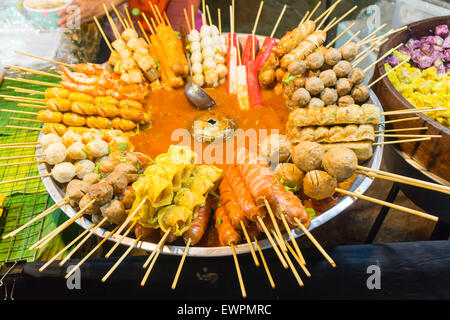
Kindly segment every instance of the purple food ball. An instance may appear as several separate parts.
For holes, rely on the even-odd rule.
[[[399,52],[409,56],[411,55],[411,51],[413,50],[411,50],[407,47],[406,46],[402,46],[402,47],[398,49]]]
[[[412,51],[410,57],[411,55],[411,59],[416,63],[419,63],[420,58],[426,55],[421,51],[422,50],[416,49]]]
[[[444,58],[446,62],[450,62],[450,49],[446,49],[444,54]]]
[[[450,48],[450,36],[447,36],[444,41],[442,46],[445,50],[446,49]]]
[[[449,29],[447,25],[443,24],[435,27],[435,35],[439,36],[443,38],[447,37],[449,34]]]
[[[428,42],[423,42],[420,48],[420,49],[423,53],[427,55],[431,55],[434,50],[434,45]]]
[[[409,39],[405,46],[410,50],[414,50],[420,48],[421,44],[421,41],[419,40],[413,39]]]
[[[446,68],[448,72],[449,68],[448,66],[447,68],[444,66],[439,66],[441,67],[436,67],[437,73],[439,74],[444,73],[446,72]]]
[[[420,57],[417,63],[421,69],[424,69],[428,68],[432,66],[434,61],[433,60],[431,57],[427,56],[423,55],[425,56]]]
[[[399,63],[399,58],[395,56],[391,56],[387,58],[386,61],[389,64],[393,67],[398,65]]]
[[[430,56],[434,61],[444,59],[445,56],[443,52],[437,51],[433,51]]]
[[[437,68],[444,67],[444,63],[443,59],[437,59],[433,62],[433,66]]]

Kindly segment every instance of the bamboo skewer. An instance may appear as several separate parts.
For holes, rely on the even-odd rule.
[[[382,133],[380,134],[375,134],[375,137],[380,137],[378,136],[385,137],[395,137],[399,138],[400,137],[404,138],[405,137],[416,138],[420,137],[429,138],[442,138],[442,135],[433,135],[415,134],[386,134]]]
[[[279,250],[271,235],[269,231],[265,225],[263,220],[259,217],[258,216],[258,221],[262,227],[264,232],[265,233],[275,252],[283,266],[286,270],[288,267],[288,266],[283,256]]]
[[[67,196],[57,203],[56,203],[47,209],[30,220],[18,228],[13,231],[2,237],[4,239],[15,236],[15,235],[35,222],[45,217],[49,214],[52,213],[57,210],[61,207],[69,202]]]
[[[97,18],[94,15],[94,20],[97,26],[97,27],[102,35],[102,36],[104,40],[108,46],[111,52],[115,52],[115,51],[112,46],[104,32]]]
[[[306,21],[307,21],[308,16],[309,18],[309,13],[311,12],[307,11],[306,12],[301,20],[298,25],[298,26],[302,26],[300,25],[302,24]]]
[[[372,176],[378,178],[389,180],[388,178],[395,179],[390,181],[393,181],[408,184],[419,187],[437,191],[445,193],[450,194],[450,187],[438,184],[411,178],[395,174],[388,172],[365,167],[359,165],[355,168],[357,168],[357,172],[366,175]],[[376,173],[374,174],[368,172],[370,172]]]
[[[36,74],[50,77],[61,78],[61,76],[57,74],[49,73],[41,71],[31,69],[18,66],[11,65],[7,64],[6,66],[13,70],[18,71],[26,72]]]
[[[241,293],[243,298],[246,298],[247,296],[244,283],[243,284],[243,280],[239,264],[236,253],[235,249],[234,244],[232,244],[230,245],[232,250],[233,256],[234,261],[238,278],[239,284],[241,289]]]
[[[206,11],[208,19],[209,25],[213,25],[211,16],[210,12],[209,7],[210,6],[206,5]]]
[[[303,287],[304,285],[304,284],[299,275],[292,262],[292,261],[287,253],[287,252],[282,251],[284,252],[282,252],[290,268],[300,287]],[[279,246],[282,241],[286,247],[284,239],[279,239]],[[275,238],[276,236],[276,234],[274,230],[271,230]]]
[[[137,220],[135,220],[125,232],[124,234],[120,236],[120,237],[116,242],[114,245],[108,252],[105,256],[105,258],[109,258],[111,255],[115,250],[122,242],[125,237],[132,231],[137,222]]]
[[[67,245],[57,253],[48,261],[42,266],[37,270],[40,272],[42,272],[64,252],[70,248],[73,245],[90,231],[95,225],[93,224],[88,228],[86,229],[79,235]]]
[[[287,5],[284,5],[284,6],[280,14],[272,31],[270,35],[270,38],[274,38],[273,37],[285,12],[287,7]]]
[[[150,274],[163,247],[166,239],[167,237],[170,233],[170,229],[168,229],[165,234],[161,239],[154,251],[152,253],[147,261],[151,262],[151,263],[146,272],[140,284],[142,286],[144,286]],[[153,257],[154,255],[153,260],[152,259],[152,255]]]
[[[148,37],[147,33],[146,33],[144,28],[140,21],[139,20],[137,21],[139,28],[140,26],[140,29],[148,45],[149,44],[151,43],[151,42],[149,38]]]
[[[121,16],[114,3],[110,4],[112,5],[113,10],[115,13],[121,24],[124,30],[125,29],[127,28],[127,26],[124,22],[123,17]]]
[[[32,145],[20,145],[8,146],[4,146],[0,145],[0,150],[8,149],[21,148],[36,148],[36,143]]]
[[[329,8],[332,9],[328,11],[324,17],[317,26],[316,29],[317,30],[321,30],[322,25],[323,25],[331,14],[335,7],[333,6]]]
[[[303,264],[301,260],[298,256],[294,250],[285,239],[285,243],[288,248],[288,249],[294,257],[294,258],[302,269],[305,274],[307,277],[311,277],[311,275],[309,271],[306,267],[304,263]]]
[[[422,108],[420,109],[408,109],[398,110],[394,111],[382,112],[382,115],[401,115],[411,113],[422,113],[438,111],[444,111],[447,109],[445,108]]]
[[[301,252],[296,241],[288,224],[286,219],[282,213],[281,218],[281,219],[284,225],[286,230],[287,230],[292,243],[295,249],[295,251],[297,255],[301,261],[302,264],[305,264],[305,261]]]
[[[331,11],[335,10],[333,9],[343,0],[338,0],[326,10],[318,17],[314,21],[315,24],[319,23],[317,22],[319,21]],[[326,20],[326,19],[327,18],[323,19]],[[316,28],[317,30],[319,29],[317,28]]]
[[[18,103],[17,106],[20,107],[33,108],[37,109],[35,108],[42,109],[46,109],[46,106],[44,105],[38,105],[26,103]]]
[[[6,157],[0,158],[0,161],[9,160],[13,160],[25,158],[32,157],[42,157],[45,155],[43,154],[31,154],[29,155],[24,155],[16,156]]]
[[[221,10],[222,9],[218,8],[218,27],[220,36],[222,34],[221,19]]]
[[[376,50],[387,41],[389,40],[387,39],[384,40],[380,42],[375,42],[369,46],[364,50],[358,53],[354,60],[353,61],[352,65],[356,65],[363,61],[365,58],[369,56],[372,52]]]
[[[325,47],[328,48],[329,48],[338,40],[354,26],[356,22],[354,22],[351,24],[336,37]]]
[[[117,261],[113,266],[101,280],[104,283],[115,270],[120,264],[129,254],[131,251],[141,239],[141,236],[140,236],[135,239],[135,240],[129,247],[125,252]]]
[[[20,126],[10,125],[6,125],[5,128],[19,129],[28,130],[32,130],[43,131],[43,129],[42,128],[30,127]],[[44,155],[39,155],[42,156]]]
[[[76,264],[76,266],[71,269],[71,271],[66,274],[65,279],[68,279],[76,270],[80,268],[83,263],[96,251],[115,233],[118,228],[118,226],[117,226],[105,236],[93,249]]]
[[[365,41],[369,39],[372,39],[375,35],[378,32],[382,29],[388,24],[385,23],[383,24],[377,28],[372,32],[365,37],[356,44],[360,47],[365,44]]]
[[[31,80],[22,78],[16,78],[4,77],[5,80],[9,80],[14,81],[27,83],[32,84],[40,85],[44,86],[57,87],[62,87],[60,84],[47,82],[35,80]]]
[[[192,29],[191,28],[191,27],[188,16],[186,9],[187,8],[182,9],[184,10],[184,14],[186,23],[186,26],[188,30],[188,33],[190,33]]]
[[[62,65],[70,68],[72,65],[65,63],[57,61],[50,59],[45,58],[36,56],[22,52],[15,50],[14,52],[18,54],[19,54],[34,58],[41,60],[42,60],[56,64]]]
[[[252,31],[252,58],[255,59],[256,50],[255,45],[255,35],[261,12],[264,4],[264,1],[261,1],[260,4],[257,14]]]
[[[284,245],[283,236],[281,233],[280,229],[274,215],[270,206],[267,200],[265,199],[264,198],[264,202],[270,217],[275,229],[277,236],[277,237],[280,241],[279,242],[281,250],[286,252],[287,250],[286,246]]]
[[[29,89],[22,88],[11,86],[7,86],[7,89],[11,89],[15,91],[15,92],[26,93],[38,95],[44,95],[46,94],[42,91],[33,90]]]
[[[294,217],[294,219],[299,227],[316,247],[330,264],[332,265],[332,267],[336,268],[336,264],[333,260],[326,252],[320,244],[314,237],[306,228],[300,221],[298,218]],[[337,187],[336,190],[338,189]]]
[[[129,13],[128,6],[129,5],[125,5],[124,8],[126,15],[129,21],[130,25],[131,28],[136,31],[134,24],[131,17]]]
[[[70,253],[59,263],[59,266],[63,266],[78,249],[102,226],[107,220],[107,218],[105,217],[97,224],[95,226],[92,230],[92,231],[87,234],[77,245],[74,249],[72,249]]]
[[[409,118],[404,118],[391,120],[385,121],[379,124],[385,124],[401,122],[405,121],[420,120],[420,117],[411,117]]]
[[[256,266],[259,267],[260,265],[255,252],[251,241],[247,231],[244,224],[242,220],[240,222],[241,227],[247,242],[250,248],[251,254],[253,259]]]
[[[394,51],[403,46],[403,43],[400,43],[400,44],[393,48],[388,51],[378,59],[363,70],[364,73],[367,73],[367,71],[379,62],[383,60],[388,56]]]
[[[388,75],[395,70],[400,67],[404,64],[410,61],[410,60],[409,56],[408,58],[404,60],[404,61],[400,63],[396,66],[387,72],[386,72],[378,78],[372,82],[368,85],[369,89],[371,87],[376,83]]]
[[[39,179],[44,177],[48,177],[52,175],[51,173],[47,174],[43,174],[35,176],[20,178],[7,181],[2,181],[1,180],[0,185],[3,184],[19,182],[24,181],[35,179]]]
[[[417,130],[426,130],[429,128],[427,127],[416,127],[414,128],[393,129],[383,130],[373,131],[376,133],[396,132],[412,131]]]
[[[31,122],[38,123],[42,123],[42,121],[36,119],[20,118],[11,117],[8,119],[13,120],[20,121]]]
[[[37,145],[41,144],[38,142],[26,142],[22,143],[10,143],[0,144],[0,148],[3,147],[17,147],[24,146]]]
[[[38,160],[36,161],[19,162],[13,163],[0,164],[0,167],[4,167],[11,166],[20,165],[35,164],[40,163],[44,163],[47,161],[41,160]]]
[[[190,8],[191,10],[189,11],[191,11],[192,27],[193,30],[196,29],[195,20],[194,10],[194,6],[192,4]]]
[[[395,144],[411,142],[417,142],[422,141],[431,140],[431,138],[418,138],[414,139],[410,139],[400,140],[386,141],[378,143],[373,143],[374,146],[380,145]]]
[[[318,2],[314,8],[313,8],[311,12],[307,17],[305,21],[310,20],[311,20],[312,17],[320,6],[321,5],[321,1],[318,1]]]
[[[352,41],[353,39],[359,35],[361,31],[359,30],[349,38],[343,45],[345,45]]]
[[[153,258],[156,254],[156,252],[160,250],[164,244],[166,239],[170,233],[170,229],[168,230],[167,230],[163,237],[160,240],[157,245],[155,249],[149,256],[143,265],[144,270],[152,260]]]
[[[179,277],[181,273],[182,267],[183,267],[186,256],[191,242],[191,238],[189,238],[186,244],[185,248],[175,275],[171,288],[173,290],[175,290]]]
[[[398,205],[381,200],[352,192],[338,188],[334,189],[340,193],[352,196],[359,198],[379,204],[385,206],[392,208],[408,213],[419,216],[426,219],[437,222],[438,221],[438,217],[433,216],[413,209],[408,208]]]
[[[118,236],[128,224],[138,212],[144,203],[145,203],[146,199],[145,197],[132,213],[128,215],[126,220],[123,222],[121,226],[117,232]]]
[[[271,274],[266,261],[263,254],[260,246],[255,236],[254,241],[257,247],[258,251],[260,255],[261,260],[262,260],[265,271],[269,280],[270,284],[272,288],[275,288],[275,284],[274,282]]]

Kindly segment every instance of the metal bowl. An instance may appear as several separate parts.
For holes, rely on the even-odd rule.
[[[312,220],[309,230],[315,229],[340,214],[352,205],[357,198],[349,196],[344,196],[336,205]],[[227,247],[190,247],[187,256],[207,257],[226,256],[232,254],[231,248]],[[61,201],[64,197],[64,190],[50,177],[43,177],[42,181],[49,194],[55,202]],[[354,182],[349,190],[359,194],[364,194],[371,184],[374,179],[365,176],[359,175]],[[383,144],[375,146],[372,158],[364,164],[369,167],[375,169],[379,169],[381,163],[383,151]],[[162,251],[163,254],[179,255],[183,254],[184,246],[165,245]],[[137,245],[140,249],[152,251],[156,248],[156,244],[144,241],[142,241]],[[75,221],[84,229],[88,228],[93,224],[90,220],[84,216]],[[72,217],[78,213],[70,205],[65,205],[61,209],[68,217]],[[248,244],[244,243],[235,247],[238,254],[251,252]],[[47,164],[43,163],[38,163],[39,174],[46,174],[50,172]],[[380,103],[374,93],[370,91],[370,102],[376,105],[382,110]],[[99,227],[95,233],[100,237],[105,237],[110,231]],[[261,248],[270,248],[272,244],[266,239],[259,241]],[[129,237],[125,237],[122,242],[126,246],[132,245],[135,239]],[[304,234],[294,229],[293,233],[294,237],[298,237]],[[111,236],[109,240],[116,242],[120,236]],[[376,142],[383,142],[383,137],[377,137]],[[39,146],[36,151],[37,154],[43,154]],[[288,239],[288,234],[284,234],[284,238]],[[382,125],[379,125],[378,131],[382,129]],[[384,122],[383,115],[380,122]],[[41,133],[38,138],[39,139],[43,133]]]

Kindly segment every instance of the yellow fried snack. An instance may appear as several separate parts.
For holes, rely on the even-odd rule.
[[[158,222],[161,230],[165,232],[169,229],[175,236],[180,236],[189,229],[192,219],[192,211],[182,206],[171,205],[163,208],[158,211]]]

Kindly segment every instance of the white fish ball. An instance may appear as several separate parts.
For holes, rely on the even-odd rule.
[[[195,52],[191,55],[191,61],[193,64],[196,63],[201,63],[202,61],[202,53],[199,51]]]
[[[48,164],[53,165],[55,165],[62,162],[66,159],[67,155],[67,150],[63,143],[57,142],[59,143],[54,143],[48,146],[44,153],[45,158]]]
[[[79,179],[83,179],[86,174],[94,172],[95,166],[94,162],[93,162],[89,160],[79,160],[74,163],[75,170],[76,174]]]
[[[67,149],[68,155],[71,159],[76,160],[80,160],[85,159],[87,158],[87,154],[82,150],[86,147],[85,146],[82,142],[75,142],[68,148]]]
[[[73,164],[68,162],[64,162],[57,164],[53,167],[52,172],[52,176],[57,182],[62,183],[66,183],[70,181],[75,177],[76,173],[75,168]]]
[[[214,57],[214,49],[211,47],[206,47],[205,49],[204,47],[203,53],[202,51],[203,56],[205,59],[209,58]]]
[[[208,25],[204,24],[204,26],[203,24],[200,30],[200,37],[203,39],[210,36],[211,34],[211,29]]]
[[[203,70],[202,64],[200,63],[194,63],[192,66],[192,72],[195,74],[202,74]]]
[[[225,63],[225,59],[220,53],[216,53],[214,56],[214,60],[217,66],[219,64],[223,64]]]
[[[204,76],[201,74],[195,74],[193,77],[192,81],[196,84],[201,87],[204,85]]]
[[[45,150],[50,144],[61,142],[61,138],[57,135],[53,133],[51,133],[43,135],[39,142],[42,149]]]
[[[195,29],[191,30],[191,31],[188,36],[188,40],[191,42],[196,42],[200,41],[200,33]]]
[[[193,42],[190,44],[191,48],[191,52],[195,53],[196,52],[200,52],[201,50],[200,42],[198,41],[194,42]]]
[[[228,71],[226,66],[223,64],[218,64],[216,70],[219,77],[219,78],[223,78],[227,76]]]
[[[94,140],[86,144],[86,151],[87,149],[89,155],[95,158],[99,158],[101,157],[109,154],[109,146],[105,141],[101,140]]]
[[[217,35],[217,36],[219,35],[219,31],[216,25],[210,25],[210,31],[211,35],[214,35],[212,36]]]
[[[208,38],[203,38],[201,41],[201,46],[204,50],[207,47],[212,47],[213,45],[211,37],[206,37]]]
[[[214,69],[216,68],[216,64],[213,58],[205,58],[204,62],[203,63],[203,67],[205,70],[205,71],[210,69]]]

